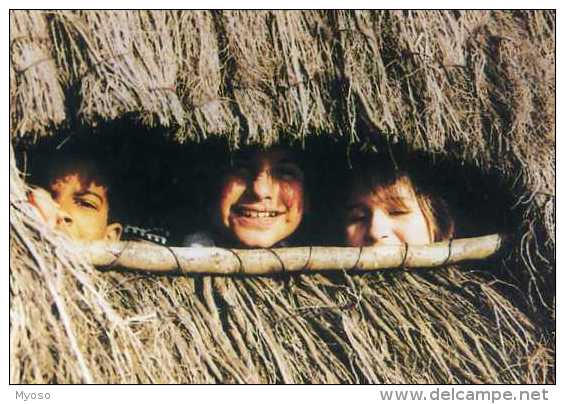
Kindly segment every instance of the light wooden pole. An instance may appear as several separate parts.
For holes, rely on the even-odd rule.
[[[260,249],[229,249],[214,247],[169,247],[143,242],[126,241],[116,242],[96,242],[79,246],[81,252],[86,254],[92,264],[99,267],[111,267],[159,273],[208,274],[234,274],[261,275],[285,272],[308,272],[337,270],[356,271],[373,271],[396,268],[431,268],[468,260],[477,260],[487,258],[495,254],[501,247],[503,237],[498,234],[479,237],[453,240],[426,245],[405,245],[366,247],[303,247]]]

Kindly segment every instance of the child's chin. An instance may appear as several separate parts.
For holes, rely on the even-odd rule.
[[[264,233],[252,231],[243,231],[238,233],[237,236],[238,240],[245,246],[249,248],[270,248],[280,240],[274,235],[269,233]]]

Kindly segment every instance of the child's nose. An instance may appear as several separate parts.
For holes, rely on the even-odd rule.
[[[57,212],[57,227],[61,229],[62,230],[69,228],[73,224],[73,220],[71,216],[68,213],[61,209]]]
[[[273,179],[271,175],[266,169],[262,171],[257,173],[257,174],[253,181],[252,187],[254,194],[258,196],[260,200],[261,199],[273,199],[275,190],[275,185]]]
[[[373,214],[367,232],[367,244],[371,245],[382,244],[391,244],[395,243],[395,237],[393,224],[391,219],[388,214],[380,210],[373,211]]]

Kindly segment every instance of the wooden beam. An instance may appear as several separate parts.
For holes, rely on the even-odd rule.
[[[99,267],[108,267],[162,273],[209,274],[236,274],[259,275],[287,272],[344,270],[349,271],[373,271],[396,268],[431,268],[468,260],[478,260],[487,258],[495,254],[501,247],[503,238],[499,233],[485,236],[465,239],[458,239],[426,245],[405,245],[366,247],[302,247],[263,249],[229,249],[214,247],[169,247],[143,242],[132,241],[110,242],[96,242],[79,246],[80,252],[86,254],[92,264]]]

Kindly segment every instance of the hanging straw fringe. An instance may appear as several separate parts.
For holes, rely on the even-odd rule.
[[[62,12],[54,15],[55,19],[61,20],[67,33],[64,39],[71,42],[66,45],[72,59],[79,61],[79,65],[74,67],[76,80],[80,83],[80,91],[82,102],[79,113],[86,121],[101,118],[112,119],[130,111],[140,111],[149,126],[158,124],[166,126],[183,125],[185,113],[176,93],[177,59],[172,45],[171,32],[165,13],[149,11],[105,11],[103,12],[82,12],[78,13]]]
[[[10,12],[10,122],[12,136],[23,136],[30,133],[42,135],[47,133],[50,127],[60,124],[65,118],[65,109],[63,92],[56,67],[51,53],[52,45],[44,15],[38,12],[28,11]]]
[[[335,131],[335,101],[331,93],[334,77],[332,61],[327,49],[331,46],[317,34],[326,23],[321,13],[289,11],[273,12],[265,11],[250,13],[243,11],[226,11],[214,15],[219,36],[225,44],[226,76],[226,85],[236,103],[234,107],[246,130],[246,141],[268,145],[277,141],[281,133],[291,133],[293,137],[303,139],[309,134]]]
[[[180,11],[167,12],[173,48],[178,66],[177,90],[186,111],[186,123],[176,135],[182,142],[186,139],[205,139],[211,136],[224,135],[229,136],[239,133],[239,123],[232,112],[230,99],[226,93],[224,72],[222,68],[222,54],[226,52],[220,46],[214,24],[214,12],[206,11],[196,11],[188,13]]]
[[[234,274],[257,275],[303,271],[307,272],[344,270],[349,271],[372,271],[390,268],[427,268],[447,265],[467,260],[478,260],[487,258],[498,252],[502,244],[502,237],[497,234],[487,236],[446,241],[426,246],[411,246],[407,245],[370,247],[302,247],[249,250],[241,250],[210,247],[167,247],[141,242],[96,242],[82,247],[93,265],[153,272],[168,272],[179,271],[185,274],[205,273],[210,274]]]

